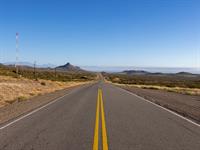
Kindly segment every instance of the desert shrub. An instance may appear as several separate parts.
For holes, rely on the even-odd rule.
[[[9,104],[11,104],[17,101],[16,99],[12,100],[6,100],[5,102]]]
[[[25,68],[19,67],[18,76],[16,73],[15,67],[11,66],[8,67],[3,65],[0,65],[0,75],[3,75],[10,76],[18,78],[20,76],[30,79],[36,79],[34,80],[40,79],[56,81],[61,81],[65,82],[72,81],[88,81],[93,80],[96,78],[96,74],[95,73],[85,72],[65,72],[57,71],[55,76],[55,74],[54,69],[38,69],[37,67],[35,74],[33,68]]]
[[[42,81],[40,84],[44,86],[46,85],[46,82]]]
[[[19,96],[17,99],[18,103],[19,102],[26,100],[27,100],[27,97],[23,96]]]
[[[173,75],[169,74],[161,75],[129,75],[123,74],[107,73],[103,73],[104,77],[108,80],[114,83],[124,84],[128,84],[145,85],[152,85],[161,86],[174,87],[193,88],[200,88],[200,76],[193,77],[183,76]]]

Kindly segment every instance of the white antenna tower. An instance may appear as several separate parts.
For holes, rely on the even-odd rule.
[[[18,39],[19,41],[19,33],[16,33],[16,62],[15,65],[17,75],[18,73],[18,58],[19,60],[18,56],[19,58],[18,52],[19,54],[19,44],[18,46],[19,42]]]

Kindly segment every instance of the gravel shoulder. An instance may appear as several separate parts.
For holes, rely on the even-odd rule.
[[[93,83],[88,83],[86,84],[78,85],[70,87],[60,90],[58,90],[54,92],[41,95],[36,96],[29,99],[25,101],[15,102],[11,104],[0,108],[0,124],[2,124],[7,122],[13,119],[29,112],[35,109],[52,101],[66,94],[72,90],[78,87],[84,86],[92,84]]]
[[[120,86],[122,88],[131,92],[148,100],[164,107],[180,114],[182,114],[181,115],[193,120],[198,123],[200,123],[200,96],[196,96],[180,94],[179,93],[169,92],[161,90],[148,89],[144,89],[133,87],[122,85],[124,86]],[[116,85],[118,86],[120,85]]]

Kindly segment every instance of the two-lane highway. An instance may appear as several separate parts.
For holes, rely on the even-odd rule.
[[[102,150],[100,149],[107,150],[200,150],[200,127],[184,119],[150,103],[113,85],[102,82],[98,82],[98,83],[81,87],[71,90],[71,92],[63,97],[51,103],[28,114],[1,126],[0,127],[0,150]]]
[[[100,111],[101,113],[101,128],[102,142],[101,146],[102,144],[102,149],[104,150],[108,150],[108,145],[107,134],[106,123],[105,118],[105,114],[103,100],[102,93],[102,89],[98,89],[97,107],[96,112],[96,117],[95,126],[94,137],[93,150],[98,150],[99,148],[99,123]]]

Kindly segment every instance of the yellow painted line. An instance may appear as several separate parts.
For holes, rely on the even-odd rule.
[[[101,111],[102,125],[102,140],[103,150],[108,150],[108,142],[107,138],[106,123],[105,118],[104,107],[102,95],[102,91],[100,88],[99,92],[101,105]]]
[[[93,150],[98,150],[99,144],[98,146],[99,142],[99,122],[100,112],[101,110],[101,115],[102,131],[102,146],[103,150],[108,150],[108,142],[107,138],[106,123],[105,118],[104,107],[102,95],[102,90],[100,89],[98,89],[97,103],[96,114],[95,127],[94,131],[94,135]]]
[[[98,140],[99,134],[99,107],[100,103],[99,105],[100,101],[100,94],[98,93],[100,93],[98,89],[97,105],[96,112],[96,117],[95,126],[94,135],[93,150],[98,150],[98,144],[99,138]]]

